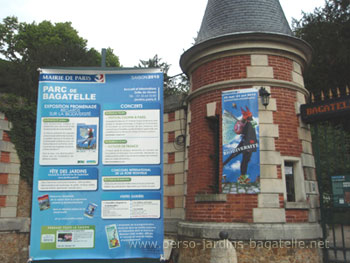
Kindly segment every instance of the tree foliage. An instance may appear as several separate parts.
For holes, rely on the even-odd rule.
[[[46,67],[72,67],[95,66],[100,66],[101,60],[101,56],[94,48],[88,49],[86,40],[79,36],[77,31],[73,28],[70,22],[52,24],[51,22],[45,21],[38,23],[20,23],[16,17],[6,17],[0,25],[0,54],[5,58],[4,62],[0,64],[0,71],[1,77],[5,76],[6,83],[2,83],[0,92],[14,93],[20,96],[26,97],[30,101],[36,101],[38,80],[38,73],[36,69]],[[120,66],[118,57],[113,54],[113,50],[109,48],[107,51],[107,66]]]
[[[14,144],[21,163],[20,175],[28,180],[28,182],[32,182],[34,153],[36,109],[37,93],[39,77],[38,68],[51,67],[68,67],[101,66],[101,55],[93,48],[87,48],[87,41],[78,35],[78,33],[72,26],[70,22],[53,24],[48,21],[44,21],[38,24],[34,23],[21,23],[14,17],[6,17],[0,25],[0,54],[5,59],[0,59],[0,112],[4,113],[5,115],[12,124],[12,128],[9,133],[11,140]],[[113,67],[120,67],[119,58],[114,54],[112,49],[108,48],[106,54],[106,66]]]
[[[12,129],[8,133],[10,137],[12,142],[15,146],[17,153],[21,163],[20,170],[20,175],[25,178],[31,183],[32,179],[34,160],[34,150],[35,132],[36,110],[36,104],[29,102],[25,99],[17,96],[13,94],[2,94],[0,98],[0,111],[5,114],[5,115],[12,124]]]
[[[350,76],[349,72],[350,64],[350,0],[326,0],[324,8],[315,9],[313,13],[304,13],[300,21],[293,21],[293,26],[296,36],[301,38],[310,44],[313,49],[313,58],[311,64],[308,68],[305,75],[305,87],[318,95],[320,90],[327,91],[331,88],[334,94],[338,87],[344,95],[346,86],[350,86]]]
[[[144,68],[160,68],[164,75],[164,97],[165,97],[176,94],[185,94],[187,93],[189,89],[189,85],[188,78],[183,74],[179,74],[175,76],[169,76],[168,73],[169,70],[171,65],[165,62],[163,62],[161,58],[159,58],[157,54],[152,58],[147,59],[149,60],[140,60],[140,62],[137,67]]]
[[[106,67],[121,67],[118,56],[117,57],[114,53],[114,50],[110,48],[107,48],[106,53]]]
[[[333,199],[332,182],[331,180],[332,176],[341,175],[347,175],[350,170],[350,133],[344,126],[344,122],[337,120],[332,120],[328,121],[323,121],[311,126],[312,137],[313,141],[313,149],[317,170],[317,175],[319,179],[319,189],[323,195],[324,201],[323,205],[326,207],[331,207]]]
[[[304,79],[306,88],[315,94],[316,100],[320,100],[320,90],[327,96],[330,89],[336,95],[338,87],[342,95],[346,95],[346,86],[350,87],[350,76],[349,72],[350,64],[350,0],[326,0],[323,8],[315,9],[313,13],[304,13],[302,18],[299,22],[294,20],[293,25],[296,36],[301,38],[310,44],[313,49],[313,58],[305,73]],[[316,124],[312,125],[312,134],[314,153],[315,157],[320,190],[322,194],[324,207],[332,207],[332,187],[331,176],[347,174],[350,169],[350,128],[349,121],[345,118],[335,118],[331,120],[320,122]]]

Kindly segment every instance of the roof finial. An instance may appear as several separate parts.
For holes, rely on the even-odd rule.
[[[329,98],[332,99],[333,98],[333,94],[331,89],[329,89]]]

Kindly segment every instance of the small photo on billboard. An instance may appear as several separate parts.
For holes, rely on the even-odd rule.
[[[120,243],[118,234],[116,225],[114,224],[110,225],[105,226],[106,233],[109,249],[111,249],[115,248],[120,247]]]
[[[77,127],[77,150],[96,150],[96,145],[97,137],[96,139],[97,129],[97,125],[78,124]]]
[[[344,194],[345,198],[345,202],[348,204],[350,204],[350,191],[346,191]]]
[[[58,236],[57,241],[60,242],[72,242],[73,238],[73,234],[70,232],[66,232],[68,233],[58,233]]]
[[[38,200],[40,211],[46,210],[50,208],[50,206],[49,195],[45,195],[38,197]]]
[[[97,205],[93,203],[89,203],[85,210],[84,214],[86,217],[93,218],[94,215],[97,208]]]

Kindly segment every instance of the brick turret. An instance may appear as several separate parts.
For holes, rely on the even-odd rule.
[[[314,160],[311,147],[311,136],[309,127],[302,122],[299,116],[299,106],[305,102],[309,94],[304,85],[302,74],[311,57],[311,48],[307,43],[293,36],[278,0],[232,0],[228,1],[218,0],[209,0],[199,33],[195,45],[182,55],[180,63],[183,70],[190,78],[191,88],[188,98],[186,173],[186,209],[185,216],[186,222],[180,223],[179,231],[181,235],[200,238],[207,237],[215,238],[217,229],[227,228],[234,238],[272,240],[281,238],[288,239],[319,239],[321,234],[318,222],[316,205],[318,199]],[[221,95],[223,91],[229,90],[265,87],[271,95],[270,104],[265,108],[260,102],[259,109],[260,132],[259,136],[260,154],[260,182],[261,188],[259,194],[236,194],[224,193],[221,186],[222,176],[222,147],[216,147],[222,145],[221,129]],[[292,167],[294,180],[293,197],[289,197],[286,180],[287,167]],[[211,117],[216,119],[219,132],[215,131]],[[286,228],[287,223],[296,223]]]

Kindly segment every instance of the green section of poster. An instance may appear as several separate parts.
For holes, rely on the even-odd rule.
[[[334,207],[350,207],[350,175],[341,175],[339,176],[332,176],[332,181],[333,201]]]
[[[40,249],[44,250],[67,249],[90,249],[95,247],[95,226],[89,225],[77,225],[73,226],[41,226],[41,236]]]

